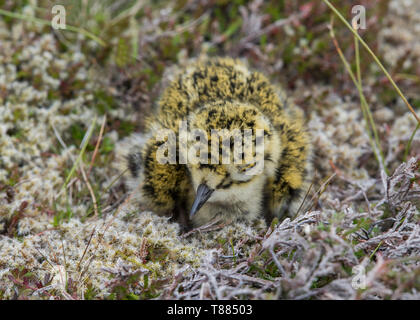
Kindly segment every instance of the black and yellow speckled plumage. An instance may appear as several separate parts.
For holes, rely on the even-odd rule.
[[[164,91],[158,103],[157,112],[147,120],[148,136],[143,145],[132,148],[127,158],[132,178],[137,183],[132,183],[140,201],[152,210],[161,214],[174,214],[181,209],[188,210],[193,202],[198,184],[205,183],[216,190],[193,221],[196,225],[204,223],[217,216],[227,219],[238,217],[251,220],[261,214],[271,217],[279,214],[285,209],[294,214],[308,186],[310,166],[310,148],[309,137],[304,128],[302,112],[295,105],[286,105],[284,93],[278,88],[271,85],[267,78],[258,72],[250,71],[241,61],[228,58],[213,58],[195,62],[181,71]],[[165,128],[178,133],[180,120],[188,120],[188,126],[201,128],[207,132],[212,129],[254,129],[258,126],[264,130],[265,147],[264,154],[265,163],[264,173],[246,180],[240,174],[242,169],[216,164],[197,165],[187,164],[159,164],[156,160],[156,152],[162,142],[156,140],[155,135],[158,130]]]

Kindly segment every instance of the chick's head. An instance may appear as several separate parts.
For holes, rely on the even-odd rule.
[[[226,203],[230,204],[247,202],[255,193],[262,189],[267,177],[274,174],[277,161],[280,154],[280,139],[276,131],[268,119],[254,106],[246,103],[221,101],[205,105],[192,114],[188,120],[189,131],[188,156],[188,168],[196,195],[190,214],[192,217],[206,202],[221,204]]]

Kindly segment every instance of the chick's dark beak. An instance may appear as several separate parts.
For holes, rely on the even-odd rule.
[[[210,197],[214,191],[214,189],[210,189],[207,185],[203,184],[200,184],[197,189],[196,196],[190,212],[190,219],[194,216],[205,203]]]

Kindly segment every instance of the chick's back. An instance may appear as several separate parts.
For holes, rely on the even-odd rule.
[[[248,103],[253,105],[260,109],[264,115],[274,122],[274,117],[280,119],[284,116],[284,109],[283,109],[285,97],[283,91],[271,85],[268,79],[259,72],[250,71],[244,63],[238,59],[226,58],[214,58],[194,62],[189,66],[179,72],[178,76],[174,79],[164,91],[158,103],[156,114],[147,120],[147,125],[150,127],[158,123],[165,128],[177,131],[180,120],[184,120],[191,112],[209,102],[226,101],[234,101]]]

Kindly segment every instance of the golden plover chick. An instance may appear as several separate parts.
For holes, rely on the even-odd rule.
[[[274,218],[287,212],[291,215],[295,214],[308,188],[311,170],[309,136],[304,128],[303,112],[291,103],[287,104],[285,94],[278,87],[274,87],[262,73],[249,70],[242,61],[229,58],[212,58],[202,61],[196,61],[179,73],[163,92],[157,106],[156,113],[147,120],[147,132],[131,145],[127,160],[130,176],[130,185],[135,197],[142,205],[159,214],[177,216],[189,211],[188,219],[195,227],[215,220],[231,221],[239,218],[250,221],[258,217]]]

